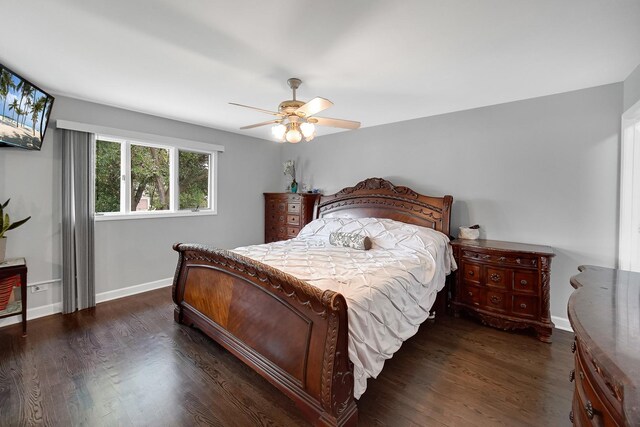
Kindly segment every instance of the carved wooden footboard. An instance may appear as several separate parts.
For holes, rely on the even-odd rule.
[[[348,332],[346,303],[343,296],[330,290],[322,291],[290,275],[261,263],[231,252],[198,245],[176,244],[173,248],[180,253],[173,285],[173,296],[176,322],[197,327],[255,370],[295,401],[308,419],[316,425],[355,425],[357,421],[357,410],[353,394],[353,366],[348,357],[347,340]]]

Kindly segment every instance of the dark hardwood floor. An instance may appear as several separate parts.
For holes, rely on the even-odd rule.
[[[82,425],[91,426],[110,425],[191,426],[306,425],[299,412],[285,396],[218,345],[196,330],[174,323],[170,289],[166,288],[102,304],[93,309],[66,316],[57,315],[28,322],[28,338],[22,338],[19,324],[0,329],[0,426],[42,424],[55,426]],[[558,426],[569,425],[568,415],[571,405],[572,389],[567,376],[572,366],[571,333],[555,330],[553,345],[543,344],[531,336],[504,332],[485,327],[472,320],[441,317],[434,323],[426,322],[386,365],[378,379],[369,381],[368,390],[358,402],[360,425],[367,426]]]

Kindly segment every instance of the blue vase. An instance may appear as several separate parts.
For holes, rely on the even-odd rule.
[[[291,184],[291,186],[290,188],[292,193],[297,193],[298,185],[298,184],[295,179],[294,179]]]

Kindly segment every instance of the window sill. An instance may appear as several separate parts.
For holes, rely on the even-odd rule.
[[[201,210],[196,212],[194,211],[160,212],[128,213],[130,214],[111,213],[99,214],[95,214],[94,219],[95,222],[123,220],[153,219],[179,217],[187,217],[210,216],[217,215],[217,212],[212,210]]]

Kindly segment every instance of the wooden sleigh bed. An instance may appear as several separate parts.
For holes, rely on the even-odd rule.
[[[175,303],[175,321],[198,328],[256,371],[293,400],[313,425],[356,425],[357,409],[353,393],[353,367],[348,356],[347,303],[341,294],[329,290],[323,291],[279,270],[232,252],[193,244],[175,244],[174,248],[180,254],[173,284],[173,299]],[[452,196],[436,197],[423,196],[406,187],[395,186],[384,179],[370,178],[335,194],[321,197],[315,207],[314,218],[347,216],[357,218],[371,217],[386,218],[436,229],[448,235]]]

